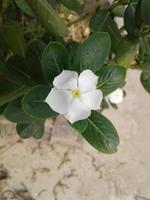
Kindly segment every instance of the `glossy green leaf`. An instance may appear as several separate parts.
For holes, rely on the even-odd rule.
[[[109,33],[97,32],[99,33],[95,33],[82,43],[76,50],[73,61],[73,69],[77,71],[82,71],[86,69],[90,69],[95,72],[99,70],[103,65],[110,51],[111,45],[111,40],[108,34]]]
[[[0,80],[0,86],[1,84],[0,91],[0,106],[1,106],[21,96],[29,89],[29,86],[21,85],[17,85],[12,82],[11,82],[7,80]]]
[[[32,137],[36,139],[40,139],[44,134],[44,122],[46,121],[32,121],[34,122],[27,124],[29,123],[25,124],[17,124],[16,128],[17,130],[18,135],[22,138],[26,139]]]
[[[118,17],[123,17],[124,15],[124,14],[126,7],[125,5],[120,5],[116,7],[114,7],[114,9],[112,11],[115,16]]]
[[[8,44],[6,42],[4,38],[4,34],[2,30],[2,28],[0,28],[0,51],[3,51],[4,52],[8,50],[9,48],[8,49]]]
[[[146,57],[150,57],[150,41],[148,37],[141,37],[140,40],[140,53],[142,57],[142,60],[146,55]]]
[[[29,75],[27,74],[22,66],[23,66],[22,63],[23,65],[22,59],[24,58],[18,57],[10,57],[6,63],[0,61],[0,75],[6,78],[16,84],[31,84],[31,79]]]
[[[111,153],[115,153],[119,144],[119,138],[118,134],[116,130],[110,121],[105,117],[99,113],[94,111],[93,111],[91,115],[87,120],[88,121],[88,125],[84,132],[81,132],[82,136],[96,149],[104,153],[111,154]],[[77,130],[79,130],[78,128]]]
[[[135,21],[136,25],[138,28],[140,30],[143,24],[143,21],[141,15],[141,0],[138,0],[138,2],[136,6],[135,17]]]
[[[4,38],[8,45],[15,55],[25,56],[25,44],[22,30],[20,26],[17,22],[11,21],[12,22],[8,22],[3,25],[4,34]]]
[[[150,56],[148,56],[144,58],[141,64],[141,67],[144,73],[147,73],[145,72],[150,73]]]
[[[136,6],[139,1],[140,0],[129,0],[129,4],[130,3],[135,6]]]
[[[45,45],[42,41],[38,40],[33,40],[28,44],[26,53],[25,58],[18,56],[14,56],[10,57],[5,65],[1,65],[1,62],[0,65],[0,74],[6,76],[8,79],[20,84],[21,83],[33,86],[33,85],[44,82],[44,77],[42,71],[41,62],[41,58]]]
[[[110,64],[108,65],[104,65],[97,73],[97,74],[99,77],[99,81],[97,87],[102,90],[103,94],[106,95],[110,94],[118,88],[120,88],[124,85],[126,76],[126,70],[125,68],[120,66],[116,64]]]
[[[150,71],[149,73],[147,72],[142,72],[141,77],[141,82],[143,86],[148,93],[150,93]]]
[[[78,121],[71,125],[71,126],[79,132],[82,133],[85,131],[88,126],[88,121],[86,120],[80,120],[82,121]]]
[[[52,83],[54,77],[61,73],[61,72],[63,69],[67,69],[69,65],[69,54],[66,48],[60,44],[56,42],[50,42],[46,48],[45,49],[43,53],[41,61],[42,65],[43,73],[45,78],[48,82]]]
[[[91,27],[93,31],[101,31],[108,32],[111,38],[111,40],[112,48],[115,49],[119,43],[121,39],[121,35],[116,23],[113,19],[112,20],[111,13],[107,10],[101,10],[97,12],[91,19],[90,23],[90,27]]]
[[[150,70],[150,46],[149,39],[146,37],[141,37],[140,44],[140,50],[139,55],[141,67],[145,74],[147,71],[149,74]]]
[[[23,97],[22,104],[24,112],[25,112],[32,117],[38,119],[46,119],[50,117],[53,117],[57,115],[49,106],[45,101],[45,100],[49,93],[51,89],[49,86],[42,85],[38,85],[34,87]]]
[[[57,4],[56,0],[48,0],[48,4],[49,2],[53,9],[54,8],[55,9]]]
[[[0,106],[0,115],[3,115],[4,112],[7,105],[8,104],[4,104],[6,105]]]
[[[25,1],[26,0],[15,0],[15,1],[17,5],[20,9],[21,11],[30,16],[33,16],[34,15],[31,9],[27,4]]]
[[[60,19],[57,15],[55,11],[52,7],[47,1],[48,0],[25,0],[33,11],[38,19],[41,23],[47,30],[49,32],[57,36],[64,36],[66,35],[68,31],[67,28]]]
[[[33,79],[37,81],[35,82],[41,83],[44,79],[42,71],[41,60],[42,55],[46,45],[40,40],[33,40],[28,44],[27,48],[25,60],[26,66],[26,68],[28,72],[28,74],[30,74]]]
[[[78,0],[70,0],[72,1],[68,0],[60,0],[61,3],[68,8],[68,9],[73,10],[80,13],[82,9],[82,6]]]
[[[120,65],[125,67],[126,68],[130,68],[131,63],[134,61],[135,57],[136,56],[139,49],[139,41],[137,40],[132,40],[134,39],[131,40],[125,37],[125,38],[122,39],[119,44],[117,48],[115,53],[116,53],[115,61]]]
[[[139,31],[136,25],[135,18],[135,7],[131,4],[129,4],[125,11],[124,18],[124,26],[128,33],[128,35],[130,38],[134,38],[139,36]]]
[[[22,97],[17,99],[16,99],[9,103],[6,108],[4,114],[5,117],[10,121],[16,123],[29,123],[33,121],[33,118],[32,118],[24,112],[22,108],[21,101]]]
[[[72,68],[71,65],[72,67],[73,59],[74,55],[77,49],[80,44],[81,43],[77,42],[73,41],[74,42],[71,42],[67,44],[67,48],[69,52],[70,57],[69,55],[70,59],[70,68]],[[69,70],[69,67],[68,68]]]
[[[141,17],[144,23],[148,25],[150,25],[150,1],[148,0],[141,0]]]

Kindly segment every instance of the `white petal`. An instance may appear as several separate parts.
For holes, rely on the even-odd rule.
[[[84,70],[80,75],[78,79],[78,86],[81,92],[86,92],[91,90],[95,90],[97,85],[98,80],[98,76],[97,76],[90,70]]]
[[[122,102],[123,100],[123,93],[122,89],[118,89],[116,90],[110,94],[106,97],[111,103],[118,104]]]
[[[56,77],[55,78],[53,82],[53,84],[56,88],[61,89],[75,89],[77,88],[77,84],[78,74],[77,72],[67,70],[63,70],[61,74]]]
[[[67,120],[71,123],[75,123],[74,122],[88,118],[90,116],[91,112],[89,108],[83,104],[81,102],[78,98],[74,98],[71,105],[68,110],[68,112],[64,115]]]
[[[46,102],[52,109],[53,110],[58,113],[63,114],[67,112],[69,107],[71,104],[72,100],[72,96],[71,91],[65,90],[60,90],[56,88],[52,88],[52,89],[47,97],[45,101],[46,101]]]
[[[102,91],[97,89],[98,90],[89,91],[91,92],[82,93],[80,97],[80,98],[83,103],[84,104],[89,107],[90,110],[95,110],[100,109],[100,106],[103,98],[103,94]]]

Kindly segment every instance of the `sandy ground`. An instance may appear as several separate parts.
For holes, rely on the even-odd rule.
[[[139,81],[139,73],[136,71],[129,72],[127,84],[125,88],[127,95],[117,111],[113,109],[106,110],[104,113],[115,125],[119,133],[121,142],[117,153],[112,155],[106,155],[98,152],[86,143],[74,130],[70,128],[62,117],[57,118],[54,128],[52,121],[47,121],[45,137],[40,141],[36,141],[31,139],[27,140],[22,140],[15,134],[14,125],[1,118],[0,123],[1,130],[0,137],[0,200],[85,200],[150,200],[150,128],[149,124],[150,120],[150,95],[144,91]]]

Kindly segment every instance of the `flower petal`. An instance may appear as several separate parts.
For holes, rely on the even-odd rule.
[[[61,74],[56,77],[55,78],[53,82],[53,84],[56,88],[61,89],[75,89],[77,88],[77,84],[78,74],[77,72],[67,70],[63,70]]]
[[[95,90],[97,85],[98,80],[98,76],[97,76],[90,70],[84,70],[80,75],[78,79],[78,86],[80,91],[82,92],[86,92],[91,90]]]
[[[90,109],[82,103],[81,102],[78,98],[74,98],[71,105],[68,110],[68,112],[64,115],[67,120],[71,123],[73,123],[77,121],[85,119],[89,117],[91,113]]]
[[[113,92],[105,97],[107,98],[105,99],[108,99],[111,103],[118,104],[122,102],[123,100],[123,93],[122,89],[119,88]]]
[[[52,109],[53,110],[58,113],[63,114],[67,112],[70,105],[71,105],[72,99],[71,91],[65,90],[60,90],[56,88],[52,88],[52,89],[47,97],[45,101],[46,101],[46,102]]]
[[[83,103],[84,104],[89,107],[90,110],[95,110],[100,109],[100,106],[103,98],[103,94],[102,91],[97,89],[98,90],[89,91],[91,92],[82,93],[80,97],[80,98]]]

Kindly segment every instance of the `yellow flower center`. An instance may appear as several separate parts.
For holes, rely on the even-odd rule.
[[[75,98],[79,98],[80,96],[80,91],[77,89],[76,89],[72,91],[72,96]]]

